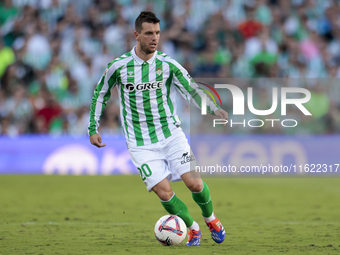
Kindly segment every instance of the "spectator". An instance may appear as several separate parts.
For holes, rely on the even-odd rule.
[[[6,119],[10,122],[9,124],[13,125],[17,130],[15,131],[21,134],[27,132],[27,127],[29,122],[33,115],[33,109],[31,104],[27,97],[26,90],[23,85],[17,85],[11,88],[13,92],[13,96],[6,100],[5,109],[5,115],[9,119]]]
[[[18,131],[14,125],[11,125],[8,117],[4,116],[5,117],[0,117],[0,136],[9,136],[11,137],[16,136],[18,135]]]
[[[42,130],[46,132],[47,131],[51,128],[51,124],[52,124],[54,120],[61,116],[62,112],[62,110],[55,98],[51,93],[46,93],[46,97],[45,99],[44,106],[37,112],[36,117],[38,119],[38,123],[36,125],[38,130],[40,131]]]
[[[5,0],[1,3],[0,4],[0,25],[2,25],[4,24],[11,19],[12,19],[18,14],[18,10],[14,7],[11,0]]]
[[[1,39],[0,40],[0,80],[6,70],[7,67],[13,63],[14,63],[15,59],[15,55],[12,49],[9,47],[4,46],[4,45]]]
[[[246,7],[247,13],[247,17],[248,19],[244,22],[242,22],[239,26],[239,30],[242,36],[246,39],[248,39],[259,34],[263,27],[261,23],[255,19],[255,9],[251,7]]]

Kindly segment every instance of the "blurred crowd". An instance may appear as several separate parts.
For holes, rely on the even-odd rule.
[[[87,130],[91,100],[95,86],[110,61],[128,51],[136,44],[133,35],[135,19],[142,10],[154,11],[161,21],[161,37],[158,49],[166,53],[183,65],[193,77],[207,78],[211,77],[220,78],[324,78],[328,82],[308,83],[313,96],[310,105],[314,112],[312,117],[301,123],[299,133],[309,134],[340,133],[340,85],[334,81],[340,76],[340,3],[336,0],[122,0],[2,0],[0,4],[0,134],[14,136],[21,134],[53,134],[86,135]],[[101,134],[122,135],[119,115],[119,104],[115,88],[110,100],[102,116],[100,130]],[[184,128],[190,125],[188,107],[180,102],[180,110]],[[271,101],[271,92],[260,86],[257,102]],[[247,129],[247,132],[262,132],[261,129]],[[197,126],[205,126],[197,118]],[[287,132],[284,130],[276,130],[275,132]]]

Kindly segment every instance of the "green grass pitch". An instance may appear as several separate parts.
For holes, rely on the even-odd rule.
[[[191,195],[182,182],[172,184],[174,191],[188,206],[192,215],[202,228],[203,238],[201,247],[186,247],[183,242],[180,246],[166,247],[159,244],[154,237],[153,230],[155,222],[166,213],[155,194],[147,192],[139,176],[0,176],[0,254],[10,255],[15,254],[143,254],[292,254],[340,254],[340,178],[334,178],[218,178],[204,178],[209,186],[214,205],[214,211],[226,228],[226,240],[221,244],[214,244],[200,214],[200,209],[192,200]]]

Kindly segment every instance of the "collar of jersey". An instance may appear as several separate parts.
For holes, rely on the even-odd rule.
[[[152,64],[154,61],[157,55],[157,51],[155,51],[153,56],[147,61],[145,61],[138,57],[136,53],[135,54],[135,50],[136,46],[135,45],[131,51],[131,53],[133,57],[139,65],[141,65],[145,62],[149,63],[147,64]]]

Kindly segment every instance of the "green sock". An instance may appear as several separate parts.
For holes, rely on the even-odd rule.
[[[162,204],[166,211],[170,214],[179,216],[185,223],[187,227],[190,227],[192,225],[194,221],[192,217],[190,215],[187,206],[174,194],[172,198],[168,201],[164,202],[165,201],[161,201]]]
[[[192,196],[194,200],[199,206],[201,208],[203,217],[209,217],[211,216],[213,212],[213,208],[211,199],[210,195],[210,191],[206,183],[204,181],[203,184],[203,188],[201,192],[197,193],[192,193]]]

